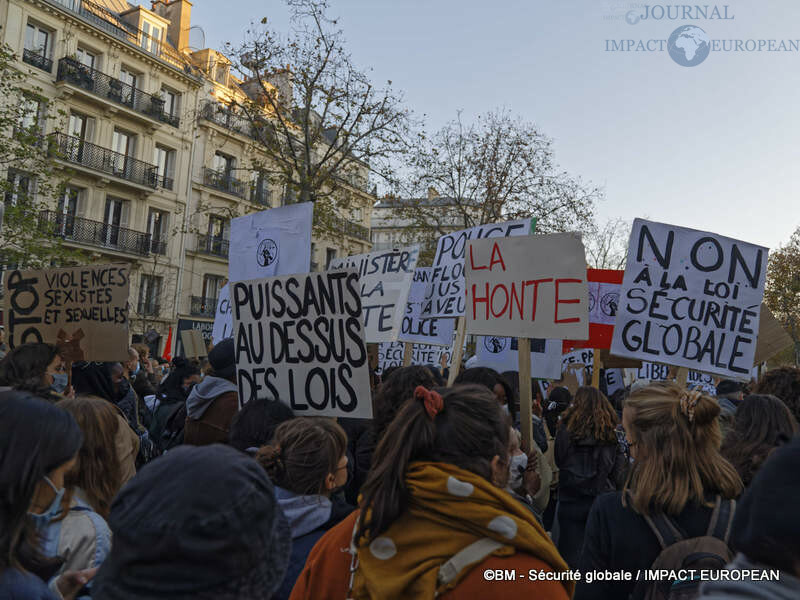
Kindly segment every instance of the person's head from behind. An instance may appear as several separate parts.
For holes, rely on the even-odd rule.
[[[572,395],[567,387],[560,386],[552,387],[548,390],[547,398],[544,404],[544,416],[548,427],[552,435],[554,435],[560,416],[572,402]]]
[[[201,375],[199,364],[195,361],[180,357],[175,357],[172,362],[169,373],[165,380],[159,385],[159,392],[169,394],[170,392],[186,396],[194,385],[201,380]]]
[[[615,430],[618,422],[616,413],[609,402],[599,389],[587,386],[582,386],[577,390],[571,405],[561,414],[561,425],[566,428],[572,437],[578,440],[592,439],[598,442],[612,443],[617,441]]]
[[[132,346],[128,348],[128,360],[122,365],[124,368],[127,375],[132,378],[136,376],[141,367],[140,356],[136,348]]]
[[[409,399],[413,397],[414,391],[419,385],[429,388],[435,387],[435,378],[428,367],[414,366],[395,368],[382,383],[376,392],[373,403],[375,412],[374,425],[377,437],[381,437],[400,409]]]
[[[121,598],[162,598],[210,600],[269,600],[282,581],[287,565],[291,541],[288,525],[277,504],[272,484],[264,471],[252,458],[224,445],[216,444],[207,446],[180,446],[144,466],[122,489],[113,503],[108,522],[114,539],[111,550],[93,581],[92,598],[102,600]]]
[[[294,417],[292,410],[285,404],[279,400],[265,399],[254,399],[245,403],[240,411],[234,416],[229,436],[230,445],[243,452],[252,449],[256,450],[270,442],[274,435],[275,430],[281,423],[290,420]]]
[[[766,394],[776,396],[785,403],[793,414],[796,420],[800,423],[800,369],[786,366],[767,371],[760,379],[754,389],[753,393],[762,395]]]
[[[726,398],[739,403],[743,398],[743,393],[744,385],[740,382],[728,379],[726,379],[719,382],[716,386],[717,398]]]
[[[775,448],[790,440],[798,431],[798,424],[788,407],[780,399],[770,395],[748,395],[738,407],[733,422],[733,427],[726,437],[723,444],[723,454],[736,468],[746,486],[750,484],[754,475]]]
[[[208,373],[213,376],[235,382],[236,374],[235,355],[234,340],[231,338],[226,338],[212,348],[208,356],[208,362],[210,366]]]
[[[477,475],[499,488],[506,488],[509,476],[509,420],[497,402],[493,393],[484,385],[456,385],[451,388],[438,388],[430,391],[420,387],[411,399],[406,402],[388,428],[376,449],[373,459],[372,468],[362,489],[362,513],[370,516],[362,524],[359,538],[368,531],[370,540],[380,535],[403,513],[408,504],[409,494],[405,483],[407,470],[414,461],[428,461],[449,464]]]
[[[476,367],[462,371],[456,378],[454,384],[472,384],[483,385],[493,392],[498,403],[507,413],[511,414],[514,407],[513,405],[514,395],[510,385],[498,372],[493,369],[486,367]]]
[[[0,363],[0,385],[8,386],[20,390],[41,393],[51,387],[62,392],[66,387],[68,379],[64,369],[64,362],[55,345],[44,343],[28,343],[15,347]]]
[[[103,517],[107,517],[113,500],[122,485],[122,473],[116,450],[115,439],[120,426],[117,409],[107,401],[95,396],[79,396],[73,399],[66,399],[59,402],[58,406],[70,413],[78,424],[83,434],[83,441],[76,464],[66,475],[65,486],[70,489],[79,488],[84,492],[92,508]]]
[[[68,412],[27,392],[9,391],[0,393],[0,572],[10,567],[32,568],[38,564],[43,566],[49,563],[41,556],[36,530],[37,524],[45,524],[61,512],[65,475],[73,465],[82,443],[82,434],[75,420]]]
[[[800,495],[800,437],[796,436],[791,442],[775,450],[755,476],[752,483],[739,501],[732,525],[731,545],[734,550],[742,553],[751,561],[763,566],[775,568],[800,578],[800,521],[797,508]]]
[[[139,357],[140,361],[144,362],[150,360],[150,349],[146,344],[138,343],[131,346],[137,353]]]
[[[275,485],[298,495],[318,495],[327,496],[347,484],[347,437],[343,429],[332,419],[317,417],[304,417],[290,420],[278,426],[271,442],[257,451],[256,458]]]
[[[716,400],[697,391],[689,392],[672,382],[660,382],[632,391],[623,411],[623,424],[634,461],[626,486],[633,494],[633,509],[645,515],[651,511],[662,511],[672,515],[678,515],[688,503],[704,504],[710,495],[719,494],[724,498],[736,498],[742,491],[742,482],[735,469],[720,453],[721,433],[718,419],[721,408]]]

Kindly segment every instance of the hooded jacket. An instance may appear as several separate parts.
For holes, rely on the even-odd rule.
[[[215,443],[227,443],[232,420],[238,411],[238,393],[237,386],[228,380],[213,376],[206,376],[200,383],[194,386],[187,399],[186,404],[187,415],[185,423],[184,436],[184,443],[195,445],[207,445]]]
[[[747,571],[754,570],[761,573],[759,580],[754,578],[737,581],[709,581],[702,585],[700,598],[704,600],[749,600],[753,599],[766,600],[787,600],[800,598],[800,579],[786,572],[780,572],[777,580],[771,579],[769,573],[774,569],[753,563],[742,554],[738,554],[727,567],[727,571]]]

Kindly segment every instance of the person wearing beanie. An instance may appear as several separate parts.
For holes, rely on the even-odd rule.
[[[212,370],[202,381],[193,388],[186,402],[187,413],[184,432],[184,443],[194,445],[205,445],[217,443],[227,443],[233,419],[239,408],[237,387],[235,383],[236,371],[233,338],[227,338],[215,346],[210,352],[208,358]]]
[[[738,553],[727,569],[731,571],[749,571],[768,572],[776,569],[780,571],[778,579],[762,579],[730,577],[731,581],[720,580],[703,584],[700,597],[705,600],[743,600],[753,598],[768,600],[786,600],[800,598],[800,517],[797,510],[800,497],[800,437],[795,436],[790,443],[774,451],[758,472],[740,501],[732,526],[732,547]]]
[[[263,468],[250,457],[228,446],[216,444],[202,447],[179,446],[144,467],[121,491],[112,505],[109,521],[113,537],[112,550],[94,578],[92,600],[269,600],[280,585],[287,567],[291,541],[289,525],[278,505],[273,486]]]

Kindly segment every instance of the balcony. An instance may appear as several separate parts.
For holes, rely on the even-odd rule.
[[[194,316],[209,317],[213,318],[215,315],[217,303],[217,298],[207,298],[200,296],[191,296],[190,311],[190,315]]]
[[[217,102],[210,101],[206,101],[202,106],[200,110],[200,117],[231,131],[241,134],[248,137],[252,137],[252,126],[249,120],[244,116],[238,114]]]
[[[85,141],[77,137],[70,136],[57,132],[54,136],[54,147],[57,151],[59,159],[111,175],[145,187],[156,188],[159,182],[156,166],[94,144]]]
[[[157,121],[165,123],[177,128],[180,124],[179,118],[164,111],[165,102],[162,98],[145,93],[138,89],[95,69],[89,68],[78,61],[67,56],[59,60],[56,81],[65,83],[89,92],[94,96],[113,102]]]
[[[218,171],[204,166],[203,173],[203,183],[207,186],[223,192],[244,198],[246,185],[241,181],[231,176],[230,173],[223,170]]]
[[[370,230],[366,227],[337,216],[328,217],[330,229],[333,231],[343,233],[344,235],[368,242],[371,242]],[[322,225],[317,217],[318,213],[314,212],[314,226]]]
[[[48,232],[67,241],[110,249],[135,255],[148,256],[153,246],[149,234],[121,227],[70,215],[64,215],[55,211],[41,211],[39,217],[39,227],[41,232]]]
[[[38,51],[25,48],[23,51],[23,62],[24,62],[49,73],[52,73],[53,61],[42,54]]]
[[[271,207],[271,196],[269,188],[265,186],[255,186],[255,185],[250,188],[249,198],[251,203],[261,205],[267,207]]]
[[[162,239],[152,239],[150,243],[150,253],[160,255],[166,255],[167,243],[165,239],[161,238]]]
[[[215,236],[199,235],[197,237],[196,253],[205,254],[222,258],[227,259],[229,252],[229,240]]]

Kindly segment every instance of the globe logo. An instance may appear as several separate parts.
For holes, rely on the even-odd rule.
[[[710,41],[708,36],[704,30],[694,25],[686,25],[678,28],[673,31],[668,40],[668,51],[671,58],[678,64],[685,67],[693,67],[702,63],[708,56],[710,52]]]
[[[257,260],[259,265],[263,267],[270,266],[278,257],[278,246],[272,239],[266,238],[261,241],[257,250]]]

